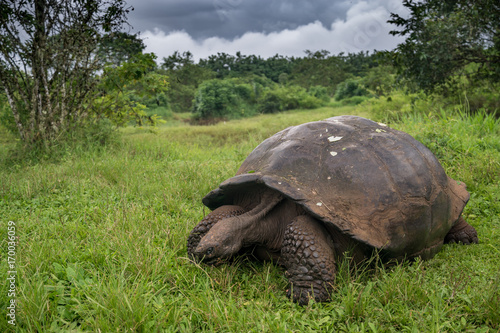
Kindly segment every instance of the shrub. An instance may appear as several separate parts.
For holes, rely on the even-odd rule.
[[[387,95],[391,92],[394,87],[395,80],[394,69],[392,66],[386,65],[382,65],[371,68],[366,75],[362,80],[363,84],[367,88],[372,92],[379,96],[383,96]]]
[[[363,103],[361,107],[365,109],[379,121],[389,124],[393,122],[398,122],[402,118],[411,113],[418,112],[422,112],[425,114],[437,110],[432,100],[428,98],[423,94],[406,94],[401,91],[394,91],[391,95],[387,97],[373,98]]]
[[[352,96],[354,97],[349,97],[341,100],[341,104],[344,105],[358,105],[365,101],[366,100],[370,98],[366,96]]]
[[[330,101],[330,97],[328,93],[328,89],[326,87],[318,85],[317,85],[309,88],[309,93],[310,95],[315,97],[320,100],[325,102],[329,102]]]
[[[214,79],[202,83],[196,92],[193,107],[193,111],[195,118],[203,119],[214,118],[220,118],[228,116],[231,111],[230,110],[237,105],[237,97],[234,85],[228,81]]]
[[[214,79],[202,83],[196,92],[193,104],[193,112],[195,120],[229,119],[239,118],[244,116],[253,115],[255,107],[252,102],[254,95],[252,87],[248,84],[235,84],[232,79],[222,80]]]
[[[310,109],[316,108],[325,104],[325,102],[316,97],[309,94],[307,92],[304,88],[297,86],[288,86],[286,87],[281,87],[271,90],[267,90],[262,97],[259,104],[259,110],[264,113],[271,113],[299,108]]]
[[[335,99],[339,101],[346,98],[357,96],[365,96],[369,95],[369,94],[368,90],[357,81],[352,79],[349,79],[339,84],[337,87],[335,95]]]

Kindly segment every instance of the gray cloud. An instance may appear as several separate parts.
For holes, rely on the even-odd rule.
[[[268,57],[278,53],[289,56],[303,56],[306,49],[314,51],[324,49],[334,54],[341,52],[353,52],[392,49],[403,39],[390,36],[388,32],[394,28],[387,23],[390,12],[403,12],[401,1],[395,0],[358,1],[336,1],[320,0],[303,2],[286,0],[255,0],[251,1],[235,0],[162,0],[129,0],[128,3],[136,8],[129,17],[134,28],[132,32],[141,31],[141,37],[145,38],[148,52],[154,52],[161,58],[169,55],[176,51],[191,51],[197,60],[218,52],[252,54]]]
[[[167,33],[182,30],[186,32],[196,39],[202,39],[215,36],[230,39],[240,36],[247,32],[258,32],[269,33],[286,29],[293,29],[317,21],[328,27],[337,19],[343,18],[351,2],[347,1],[337,1],[319,0],[303,2],[286,0],[254,0],[250,1],[236,0],[169,0],[165,1],[155,0],[151,1],[145,0],[129,0],[127,3],[135,8],[130,17],[131,24],[137,30],[144,31],[158,29]]]

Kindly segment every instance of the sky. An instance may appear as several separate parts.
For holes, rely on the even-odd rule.
[[[257,55],[266,58],[276,55],[303,57],[306,50],[315,51],[326,50],[335,55],[341,53],[356,53],[361,51],[390,50],[403,41],[402,37],[395,37],[388,34],[397,27],[387,23],[391,12],[405,15],[405,9],[400,0],[348,1],[333,0],[295,1],[285,0],[127,0],[127,4],[135,8],[128,16],[132,29],[128,33],[139,33],[146,46],[146,52],[154,52],[160,61],[177,51],[181,52],[190,51],[197,62],[221,51],[233,55],[239,51],[244,55]]]

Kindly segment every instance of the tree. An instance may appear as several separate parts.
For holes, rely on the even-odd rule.
[[[467,75],[472,78],[487,78],[498,80],[500,73],[500,2],[493,0],[479,0],[475,1],[459,0],[428,0],[424,1],[404,0],[403,5],[411,11],[407,19],[393,13],[389,22],[403,29],[398,31],[391,31],[392,35],[408,36],[406,41],[398,46],[396,50],[392,55],[394,63],[403,77],[414,80],[420,88],[430,91],[446,82],[456,74],[468,71]]]
[[[124,32],[113,32],[103,36],[99,42],[98,55],[102,62],[106,64],[112,64],[117,66],[131,59],[136,55],[143,52],[146,47],[143,41],[139,38],[137,33],[133,35]]]
[[[170,108],[174,112],[186,112],[192,109],[193,101],[198,86],[203,82],[214,77],[215,73],[208,69],[194,64],[192,53],[188,51],[181,54],[177,51],[176,51],[167,58],[164,57],[161,65],[170,79],[170,85],[167,92],[167,96]]]
[[[172,55],[168,56],[168,58],[163,57],[163,62],[161,65],[162,68],[166,70],[178,70],[184,67],[189,66],[194,64],[193,55],[190,51],[184,52],[182,54],[178,51],[175,51]]]
[[[232,114],[238,114],[237,107],[241,102],[234,83],[228,80],[213,79],[202,83],[196,93],[192,111],[194,115],[195,119],[217,119],[226,118]]]
[[[326,87],[332,90],[336,87],[336,85],[345,80],[350,75],[346,71],[346,64],[341,53],[339,56],[332,56],[329,51],[324,50],[313,52],[309,50],[305,50],[306,57],[297,59],[294,61],[290,77],[290,81],[305,88],[318,85]]]
[[[335,99],[339,101],[348,98],[356,96],[365,96],[370,94],[367,89],[355,79],[349,79],[338,85],[336,91],[335,95]]]
[[[217,55],[212,55],[207,58],[209,59],[201,59],[198,64],[202,67],[207,68],[211,70],[216,73],[216,78],[224,78],[228,76],[234,66],[235,61],[235,57],[226,53],[222,53],[218,52]]]
[[[96,111],[92,102],[97,92],[96,87],[99,81],[96,73],[103,67],[95,53],[103,32],[119,31],[126,22],[126,15],[131,8],[126,6],[124,0],[0,0],[0,79],[5,91],[19,136],[24,143],[47,142],[75,126],[95,116]]]
[[[93,105],[99,109],[100,113],[98,116],[105,117],[117,125],[124,125],[131,120],[135,120],[136,124],[141,125],[145,122],[151,125],[155,125],[157,121],[157,115],[147,116],[146,111],[146,106],[136,99],[153,98],[158,100],[158,96],[167,92],[168,85],[167,76],[157,72],[154,53],[138,53],[120,66],[110,65],[106,66],[98,87],[103,93],[92,101]]]

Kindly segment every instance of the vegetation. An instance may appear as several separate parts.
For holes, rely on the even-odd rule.
[[[48,161],[30,165],[22,161],[3,160],[0,170],[1,260],[5,264],[7,221],[15,221],[17,238],[17,325],[25,331],[171,331],[274,331],[278,332],[319,331],[465,331],[494,332],[500,329],[500,276],[498,272],[498,252],[500,248],[500,121],[483,112],[468,116],[464,107],[458,109],[413,102],[412,97],[401,94],[389,101],[382,99],[355,107],[331,107],[266,115],[207,126],[178,125],[174,127],[159,127],[155,134],[133,126],[122,130],[122,139],[106,146],[96,145],[85,150],[76,151],[55,163]],[[472,197],[464,216],[478,231],[481,244],[469,246],[448,245],[432,260],[401,264],[394,267],[349,267],[347,262],[341,263],[332,302],[299,307],[288,300],[284,292],[287,283],[282,269],[271,263],[258,263],[241,258],[232,264],[214,268],[192,263],[186,256],[186,240],[190,230],[208,212],[202,208],[201,198],[225,179],[232,176],[249,152],[265,138],[287,126],[325,118],[341,114],[356,114],[387,122],[394,127],[408,132],[431,148],[438,157],[449,175],[466,182]],[[0,284],[0,309],[7,306],[7,284]],[[0,330],[7,332],[13,328],[0,320]],[[383,109],[393,111],[391,118],[383,117]],[[0,278],[5,281],[7,272],[2,268]],[[3,157],[8,143],[1,145]]]
[[[9,125],[14,125],[18,136],[22,142],[28,145],[44,144],[100,115],[100,111],[92,107],[97,91],[96,71],[102,69],[102,65],[95,53],[102,33],[119,30],[126,21],[127,8],[122,0],[102,1],[83,1],[63,2],[43,0],[5,0],[0,5],[0,81],[7,98],[10,109]]]
[[[390,32],[394,35],[407,36],[406,40],[393,51],[394,62],[403,76],[415,81],[419,88],[432,92],[437,86],[441,86],[445,83],[452,83],[457,74],[464,74],[474,81],[486,79],[498,81],[500,74],[500,37],[499,33],[500,19],[500,4],[496,1],[491,0],[467,1],[442,1],[432,0],[420,1],[406,0],[402,3],[410,12],[409,18],[405,18],[393,13],[390,22],[403,29]]]
[[[339,85],[337,88],[335,95],[335,99],[338,100],[342,100],[350,97],[361,96],[365,96],[369,94],[368,90],[356,80],[346,80],[346,81]]]
[[[132,35],[121,31],[117,31],[103,35],[99,42],[97,50],[98,59],[105,65],[119,66],[126,62],[130,62],[134,56],[144,51],[146,47],[144,43],[137,34]]]

